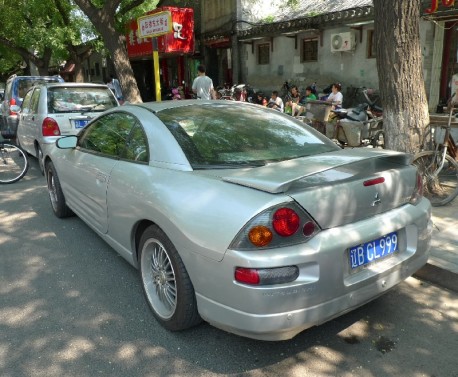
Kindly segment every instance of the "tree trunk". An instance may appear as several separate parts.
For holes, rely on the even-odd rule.
[[[117,0],[105,1],[103,8],[98,8],[88,0],[73,0],[92,22],[95,28],[101,35],[105,45],[111,56],[117,77],[120,83],[124,99],[132,103],[137,103],[142,102],[141,96],[133,72],[128,56],[126,47],[124,43],[123,36],[115,29],[115,20],[116,10],[119,6],[122,0]],[[136,0],[129,4],[134,7],[142,3],[140,0]]]
[[[375,43],[380,92],[382,102],[385,133],[385,144],[386,148],[415,154],[418,150],[424,128],[429,122],[428,106],[422,69],[423,65],[421,51],[419,29],[421,0],[373,0],[375,17]]]
[[[129,60],[127,50],[122,35],[117,32],[113,29],[106,36],[105,33],[101,33],[104,40],[105,46],[111,54],[112,59],[116,75],[120,83],[122,90],[124,99],[132,103],[141,103],[142,101],[135,77]]]

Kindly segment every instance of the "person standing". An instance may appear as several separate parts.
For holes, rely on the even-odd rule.
[[[123,96],[120,84],[118,79],[116,79],[112,74],[110,83],[115,95],[119,102],[123,100]]]
[[[193,92],[196,94],[198,99],[208,100],[212,99],[216,99],[215,97],[215,93],[212,80],[210,77],[206,76],[206,70],[204,65],[199,65],[197,69],[198,69],[198,76],[194,79],[192,87]]]

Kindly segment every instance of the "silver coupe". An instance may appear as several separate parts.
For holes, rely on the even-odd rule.
[[[62,137],[45,151],[44,163],[49,194],[53,211],[59,218],[76,214],[132,265],[138,268],[146,299],[156,319],[166,328],[173,331],[186,329],[204,320],[217,327],[236,334],[262,340],[284,340],[371,301],[416,272],[427,261],[432,230],[430,202],[422,196],[421,179],[411,161],[411,156],[399,152],[365,148],[341,149],[321,134],[290,116],[260,106],[237,102],[188,100],[126,105],[109,110],[89,123],[77,136]]]

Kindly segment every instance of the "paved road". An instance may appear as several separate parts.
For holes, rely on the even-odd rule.
[[[15,184],[0,187],[0,377],[143,376],[248,376],[252,377],[305,376],[413,376],[458,377],[458,294],[411,278],[372,303],[319,327],[308,330],[290,341],[272,343],[255,341],[231,335],[205,324],[183,333],[169,333],[156,323],[143,298],[137,272],[77,218],[59,220],[51,214],[44,179],[39,173],[34,159],[31,170],[25,179]]]

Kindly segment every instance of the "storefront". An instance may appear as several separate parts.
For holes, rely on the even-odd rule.
[[[181,88],[186,97],[190,97],[192,81],[196,74],[196,67],[200,62],[199,57],[195,52],[194,21],[194,12],[192,8],[160,7],[146,14],[152,14],[164,11],[170,11],[172,19],[172,33],[157,37],[157,42],[159,57],[162,99],[166,99],[172,88]],[[126,37],[128,54],[143,101],[155,100],[155,86],[153,70],[153,44],[151,38],[138,38],[137,33],[138,25],[136,20],[132,20]]]

